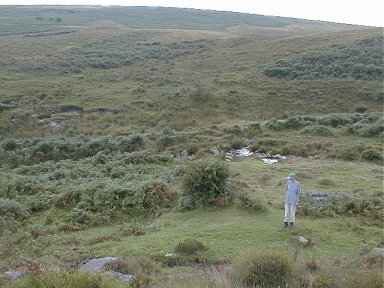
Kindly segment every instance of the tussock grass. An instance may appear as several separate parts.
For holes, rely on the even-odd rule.
[[[283,285],[289,282],[289,280],[292,276],[294,268],[287,255],[280,254],[275,252],[257,252],[248,254],[234,266],[232,273],[232,278],[234,283],[239,284],[243,287],[275,287]]]
[[[5,287],[19,288],[17,287],[28,287],[35,288],[50,287],[54,288],[65,287],[73,287],[86,288],[93,287],[112,288],[125,287],[126,285],[115,280],[104,277],[100,274],[92,273],[77,273],[61,271],[52,271],[48,272],[34,273],[24,275],[19,279]]]

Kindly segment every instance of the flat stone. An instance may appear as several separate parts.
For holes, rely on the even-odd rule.
[[[374,250],[373,248],[374,252],[381,254],[384,254],[384,248],[380,247],[378,248],[374,248]]]
[[[7,271],[3,273],[5,280],[10,281],[16,280],[17,279],[23,275],[23,273],[19,271],[15,271],[9,270],[11,271]]]
[[[106,257],[104,258],[99,258],[93,259],[86,263],[82,266],[80,267],[79,271],[85,272],[94,271],[98,271],[102,269],[108,263],[113,261],[117,259],[116,257]]]
[[[120,273],[121,272],[107,271],[109,272],[105,272],[104,275],[113,277],[118,279],[118,280],[126,282],[134,280],[134,277],[132,275]]]

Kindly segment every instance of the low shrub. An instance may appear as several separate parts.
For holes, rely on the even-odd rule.
[[[142,203],[141,203],[144,209],[145,209],[145,213],[148,213],[153,215],[159,212],[163,208],[172,208],[176,201],[176,194],[171,191],[166,183],[159,181],[155,180],[151,181],[151,180],[144,183],[141,191],[145,194]]]
[[[121,152],[131,152],[136,151],[142,148],[144,148],[145,144],[145,142],[142,136],[140,135],[133,135],[131,136],[125,137],[121,137],[117,140],[117,144],[118,148]]]
[[[251,199],[248,194],[244,193],[240,195],[237,197],[239,203],[238,204],[239,206],[248,210],[252,212],[264,212],[268,210],[264,203],[259,199]]]
[[[235,263],[231,274],[231,278],[234,283],[242,285],[242,287],[285,287],[289,281],[290,282],[294,272],[294,267],[287,255],[274,252],[255,252],[247,255],[237,263]]]
[[[79,226],[84,227],[91,226],[95,226],[108,222],[106,217],[104,217],[100,214],[94,213],[81,209],[75,208],[69,215],[65,217],[64,222],[66,222],[74,225],[78,227]]]
[[[285,120],[281,120],[274,118],[273,118],[270,120],[265,124],[264,124],[267,129],[274,130],[282,130],[284,128],[284,124]]]
[[[125,164],[164,164],[171,163],[175,160],[169,155],[163,154],[154,152],[154,151],[147,150],[145,151],[138,151],[130,153],[125,154],[123,160]]]
[[[316,125],[312,126],[308,126],[302,129],[301,132],[303,133],[307,133],[322,136],[331,136],[334,134],[332,130],[329,127],[321,125]]]
[[[367,112],[363,113],[330,114],[321,116],[294,116],[287,119],[278,119],[274,118],[265,123],[263,126],[268,129],[273,130],[282,130],[287,129],[296,130],[301,129],[301,133],[308,133],[321,136],[331,136],[338,132],[343,133],[347,132],[348,133],[364,137],[382,137],[384,130],[383,122],[384,120],[382,116],[379,112]]]
[[[353,214],[380,220],[384,215],[382,203],[383,203],[383,193],[377,193],[356,195],[352,196],[341,192],[339,192],[323,197],[313,197],[307,194],[302,195],[300,213],[307,215],[318,216],[316,217],[333,216],[339,214]]]
[[[324,178],[320,180],[319,183],[320,185],[327,186],[333,186],[335,183],[330,179]]]
[[[139,224],[133,223],[131,223],[131,224],[125,227],[121,227],[119,230],[119,234],[120,234],[123,236],[132,236],[130,235],[138,236],[146,234],[148,229],[144,226]]]
[[[30,213],[35,213],[43,211],[49,209],[51,206],[51,201],[50,197],[48,193],[40,193],[37,195],[29,196],[26,201],[26,206],[27,208]]]
[[[19,143],[14,139],[7,139],[0,142],[0,147],[5,151],[11,151],[17,149],[19,147]]]
[[[207,262],[204,258],[199,255],[195,255],[175,254],[167,254],[165,255],[153,255],[152,258],[153,260],[162,264],[168,267],[187,266],[193,265],[196,264],[206,264]]]
[[[240,149],[244,147],[244,143],[243,139],[239,138],[237,139],[235,139],[231,142],[230,147],[233,149]]]
[[[362,152],[362,158],[366,160],[371,161],[382,160],[382,154],[379,152],[373,149],[368,149]]]
[[[227,182],[229,175],[229,169],[224,163],[216,161],[199,160],[188,167],[183,180],[183,184],[184,196],[186,196],[188,200],[188,205],[186,205],[182,208],[195,208],[200,205],[205,206],[213,199],[227,196]]]
[[[228,134],[231,134],[239,136],[243,134],[243,128],[239,125],[236,124],[232,126],[223,127],[222,131]]]
[[[341,154],[341,159],[345,161],[350,161],[357,160],[360,156],[360,152],[355,149],[346,149],[348,150],[344,150]]]
[[[139,274],[152,274],[157,271],[158,271],[158,267],[154,261],[149,258],[142,256],[143,257],[125,259],[125,258],[118,259],[107,263],[104,267],[105,270],[119,272],[124,274],[135,275],[135,279]]]
[[[55,199],[53,201],[54,206],[61,209],[67,209],[76,204],[81,200],[81,192],[77,190],[70,190],[68,191],[62,192],[61,194],[57,195]]]
[[[175,249],[175,252],[179,254],[190,255],[196,255],[205,250],[207,248],[199,241],[194,239],[190,239],[188,238],[184,240],[179,242],[177,245]]]
[[[21,221],[25,220],[29,215],[28,211],[27,210],[23,205],[16,201],[11,199],[4,198],[0,198],[0,217],[4,217],[13,219]]]

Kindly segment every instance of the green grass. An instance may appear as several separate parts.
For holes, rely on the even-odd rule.
[[[352,269],[360,269],[367,249],[379,246],[381,231],[380,226],[373,225],[364,217],[343,215],[321,218],[298,215],[296,228],[282,229],[283,208],[282,210],[283,188],[287,172],[296,171],[304,193],[314,190],[319,191],[318,182],[325,177],[334,181],[333,189],[321,189],[321,191],[343,191],[352,195],[355,189],[364,188],[368,192],[380,191],[382,183],[380,171],[375,164],[363,163],[351,163],[340,161],[325,161],[300,158],[291,158],[274,165],[267,165],[254,158],[248,158],[229,163],[230,170],[236,173],[235,179],[246,184],[244,190],[254,197],[258,197],[266,204],[268,212],[250,212],[235,205],[225,208],[212,208],[187,212],[172,211],[164,214],[157,219],[139,220],[140,225],[145,228],[145,234],[136,236],[124,234],[120,232],[130,226],[125,217],[117,219],[107,226],[89,227],[79,232],[50,232],[47,224],[41,226],[45,232],[33,239],[21,229],[14,235],[3,234],[3,248],[8,238],[12,247],[18,247],[11,258],[2,263],[2,267],[23,265],[26,259],[33,259],[45,265],[62,265],[86,258],[110,256],[123,257],[138,257],[143,254],[149,257],[158,257],[170,253],[175,253],[176,245],[186,239],[195,239],[201,242],[207,249],[203,251],[201,256],[206,263],[227,262],[232,263],[239,255],[251,253],[254,249],[287,252],[291,255],[296,255],[300,265],[315,255],[315,259],[325,268],[342,267],[342,273],[347,273]],[[33,218],[27,229],[31,229],[33,223],[41,223],[49,214],[58,223],[61,212],[53,210]],[[163,268],[154,276],[160,287],[178,279],[167,279],[167,268]],[[311,246],[305,248],[297,246],[295,239],[299,234],[311,239]],[[11,238],[16,236],[26,242],[18,244]],[[192,275],[200,272],[191,268]]]

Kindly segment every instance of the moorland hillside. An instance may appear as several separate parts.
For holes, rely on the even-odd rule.
[[[153,7],[47,6],[0,6],[0,160],[2,171],[0,181],[0,286],[13,287],[233,287],[382,287],[383,243],[382,232],[383,208],[383,28],[230,12]],[[282,195],[287,175],[294,170],[303,187],[295,228],[282,229]],[[118,257],[105,267],[107,274],[77,273],[84,263],[97,257]],[[127,274],[135,276],[129,283],[114,280]],[[8,275],[23,276],[15,281],[7,281]]]

